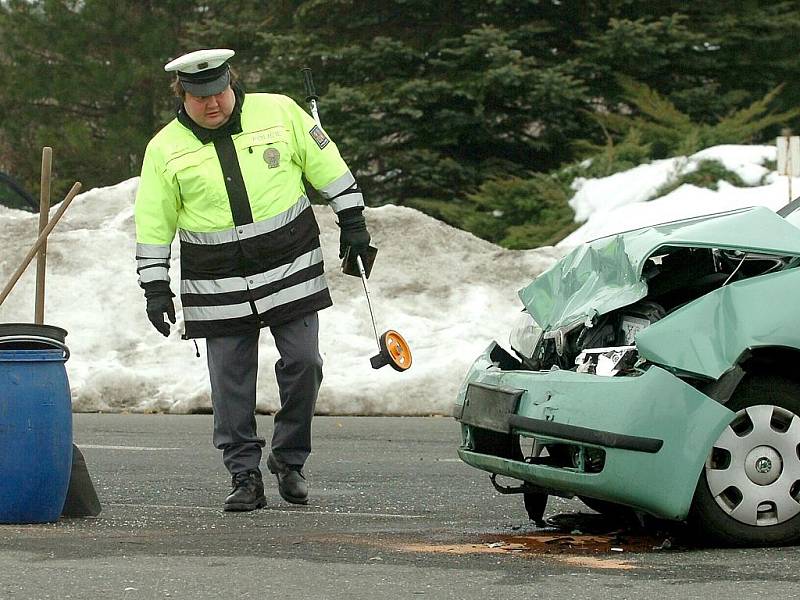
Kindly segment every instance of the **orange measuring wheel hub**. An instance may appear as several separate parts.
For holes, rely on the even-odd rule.
[[[390,330],[383,334],[381,348],[388,354],[389,364],[398,371],[403,371],[409,368],[412,363],[412,357],[409,345],[403,337],[396,331]]]
[[[410,348],[405,339],[397,332],[392,329],[380,335],[379,342],[380,351],[378,355],[374,356],[370,359],[373,368],[377,369],[388,364],[394,369],[398,371],[405,371],[412,365],[412,358]]]

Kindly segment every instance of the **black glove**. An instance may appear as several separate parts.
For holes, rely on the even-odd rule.
[[[170,332],[170,327],[166,322],[164,318],[164,313],[166,313],[169,320],[172,324],[176,323],[174,306],[172,298],[175,296],[170,290],[168,282],[164,281],[154,281],[142,285],[145,291],[145,297],[147,302],[146,309],[148,318],[158,332],[167,337]]]
[[[347,247],[351,248],[351,252],[354,256],[361,256],[363,260],[370,243],[370,235],[367,229],[365,219],[363,215],[363,207],[353,207],[340,211],[337,215],[339,219],[338,223],[340,227],[340,241],[339,258],[344,258]]]

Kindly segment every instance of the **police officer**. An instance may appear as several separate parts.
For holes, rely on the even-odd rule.
[[[364,201],[354,178],[330,137],[292,100],[284,95],[243,92],[228,64],[232,49],[197,50],[167,63],[165,70],[177,74],[173,88],[182,101],[175,118],[155,135],[146,148],[135,206],[138,276],[146,298],[148,318],[159,332],[168,337],[175,315],[169,276],[170,246],[177,231],[180,240],[181,294],[186,338],[205,338],[214,413],[213,445],[222,450],[224,464],[232,476],[233,491],[225,500],[225,511],[249,511],[266,505],[260,467],[265,439],[257,434],[255,416],[257,353],[260,329],[268,326],[281,356],[275,366],[281,406],[274,418],[274,431],[266,467],[277,477],[279,493],[288,503],[307,504],[309,488],[302,468],[311,450],[311,423],[323,370],[318,345],[318,311],[332,305],[324,274],[319,229],[303,185],[302,176],[326,199],[336,214],[340,228],[340,259],[345,250],[363,256],[371,241],[363,214]]]

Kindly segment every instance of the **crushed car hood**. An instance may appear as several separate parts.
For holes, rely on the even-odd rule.
[[[661,224],[634,230],[598,239],[576,248],[530,284],[519,291],[519,296],[530,314],[544,330],[566,326],[631,304],[645,297],[647,293],[647,286],[641,276],[645,261],[662,246],[718,248],[800,256],[800,229],[769,209],[761,207],[755,207]]]

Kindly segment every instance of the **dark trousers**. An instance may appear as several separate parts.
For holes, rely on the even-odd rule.
[[[242,335],[208,338],[206,344],[214,414],[213,444],[223,451],[223,462],[231,474],[258,468],[266,441],[257,434],[255,415],[259,330]],[[271,449],[276,458],[290,465],[303,465],[311,451],[311,424],[318,392],[322,378],[322,359],[319,352],[318,336],[319,324],[316,312],[289,323],[270,328],[280,358],[275,365],[281,407],[275,415]]]

